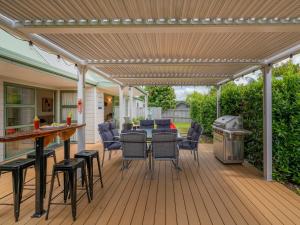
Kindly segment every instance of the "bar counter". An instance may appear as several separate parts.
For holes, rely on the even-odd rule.
[[[70,138],[76,131],[76,129],[81,128],[85,126],[85,124],[73,124],[69,126],[52,127],[48,127],[30,131],[18,132],[13,134],[9,134],[4,136],[0,136],[0,142],[6,143],[11,142],[28,139],[35,139],[36,162],[35,165],[35,173],[36,177],[35,182],[35,192],[36,190],[35,199],[35,211],[32,217],[41,217],[45,213],[44,206],[44,200],[43,195],[46,183],[46,179],[44,166],[43,153],[44,148],[53,141],[56,136],[58,136],[63,140],[64,144],[64,159],[70,159]],[[63,184],[66,185],[66,183]]]

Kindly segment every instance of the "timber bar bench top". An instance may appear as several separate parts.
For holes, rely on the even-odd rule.
[[[66,132],[72,130],[85,126],[85,124],[71,124],[73,125],[62,127],[55,127],[47,129],[42,129],[27,131],[17,132],[13,134],[9,134],[4,136],[0,136],[0,142],[10,142],[22,140],[26,139],[43,137],[55,135],[58,133]]]

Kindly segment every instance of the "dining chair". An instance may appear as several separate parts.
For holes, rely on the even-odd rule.
[[[202,126],[195,122],[193,131],[191,135],[183,139],[182,140],[179,144],[179,150],[189,150],[193,153],[194,157],[194,160],[197,160],[198,167],[199,165],[199,157],[198,146],[203,130]]]
[[[139,130],[138,132],[130,131],[132,132],[122,133],[120,139],[122,146],[122,178],[123,176],[123,172],[125,168],[128,169],[129,162],[133,160],[147,160],[148,156],[147,145],[147,136],[146,131]],[[149,170],[150,168],[150,160],[149,162]]]
[[[152,152],[152,163],[151,168],[153,173],[155,167],[154,166],[156,160],[164,160],[171,161],[174,165],[178,172],[179,168],[178,162],[179,158],[179,154],[177,142],[177,134],[168,132],[165,132],[161,133],[153,133],[152,138],[151,146]]]
[[[104,150],[103,148],[102,168],[104,164],[105,154],[105,152],[108,151],[109,153],[109,160],[111,157],[111,152],[117,150],[121,150],[121,144],[119,140],[115,140],[113,135],[110,129],[110,124],[105,122],[98,125],[98,130],[103,146]]]
[[[169,119],[157,119],[159,120],[155,120],[156,128],[160,129],[161,128],[165,128],[163,129],[170,128],[171,120]]]
[[[153,129],[154,127],[154,120],[140,120],[140,124],[139,129]]]

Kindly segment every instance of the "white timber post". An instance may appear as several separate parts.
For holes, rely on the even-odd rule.
[[[145,119],[148,119],[148,94],[146,94],[144,100],[145,106],[144,110],[145,110],[144,114],[145,112]]]
[[[119,129],[122,130],[122,127],[124,123],[125,108],[124,93],[124,87],[120,85],[119,88]]]
[[[269,65],[264,67],[263,72],[263,79],[264,83],[263,92],[263,146],[264,176],[265,180],[270,181],[272,181],[272,67],[273,66]]]
[[[129,117],[132,121],[133,117],[133,107],[134,109],[133,100],[133,87],[129,87]]]
[[[221,97],[221,87],[219,84],[217,87],[217,117],[218,119],[221,115],[220,101]]]
[[[87,70],[86,66],[77,66],[77,74],[78,78],[77,87],[77,103],[78,107],[77,112],[77,123],[80,124],[84,124],[85,122],[85,75]],[[85,125],[77,130],[77,137],[78,141],[77,148],[77,152],[79,152],[85,150]]]

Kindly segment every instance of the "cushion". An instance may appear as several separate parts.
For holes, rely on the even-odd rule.
[[[112,133],[113,136],[116,137],[120,136],[118,129],[116,127],[115,123],[110,123],[110,124],[109,128]]]
[[[154,128],[154,120],[140,120],[140,128]]]
[[[105,123],[98,124],[98,128],[99,132],[103,132],[111,130],[110,129],[110,124],[105,122]]]
[[[107,123],[103,123],[98,125],[99,131],[99,133],[103,142],[105,148],[106,148],[112,143],[106,143],[106,141],[113,141],[114,139],[113,135],[109,128],[109,124]]]
[[[191,139],[192,135],[194,131],[194,128],[190,127],[188,130],[187,134],[187,138],[190,139]]]
[[[109,144],[107,148],[109,150],[113,150],[122,148],[121,147],[121,143],[119,142],[113,142]]]
[[[163,119],[159,120],[155,120],[155,122],[157,126],[157,128],[170,128],[171,120],[169,119]]]
[[[190,141],[188,140],[183,140],[183,141],[179,143],[179,148],[181,149],[192,150],[193,148]]]

